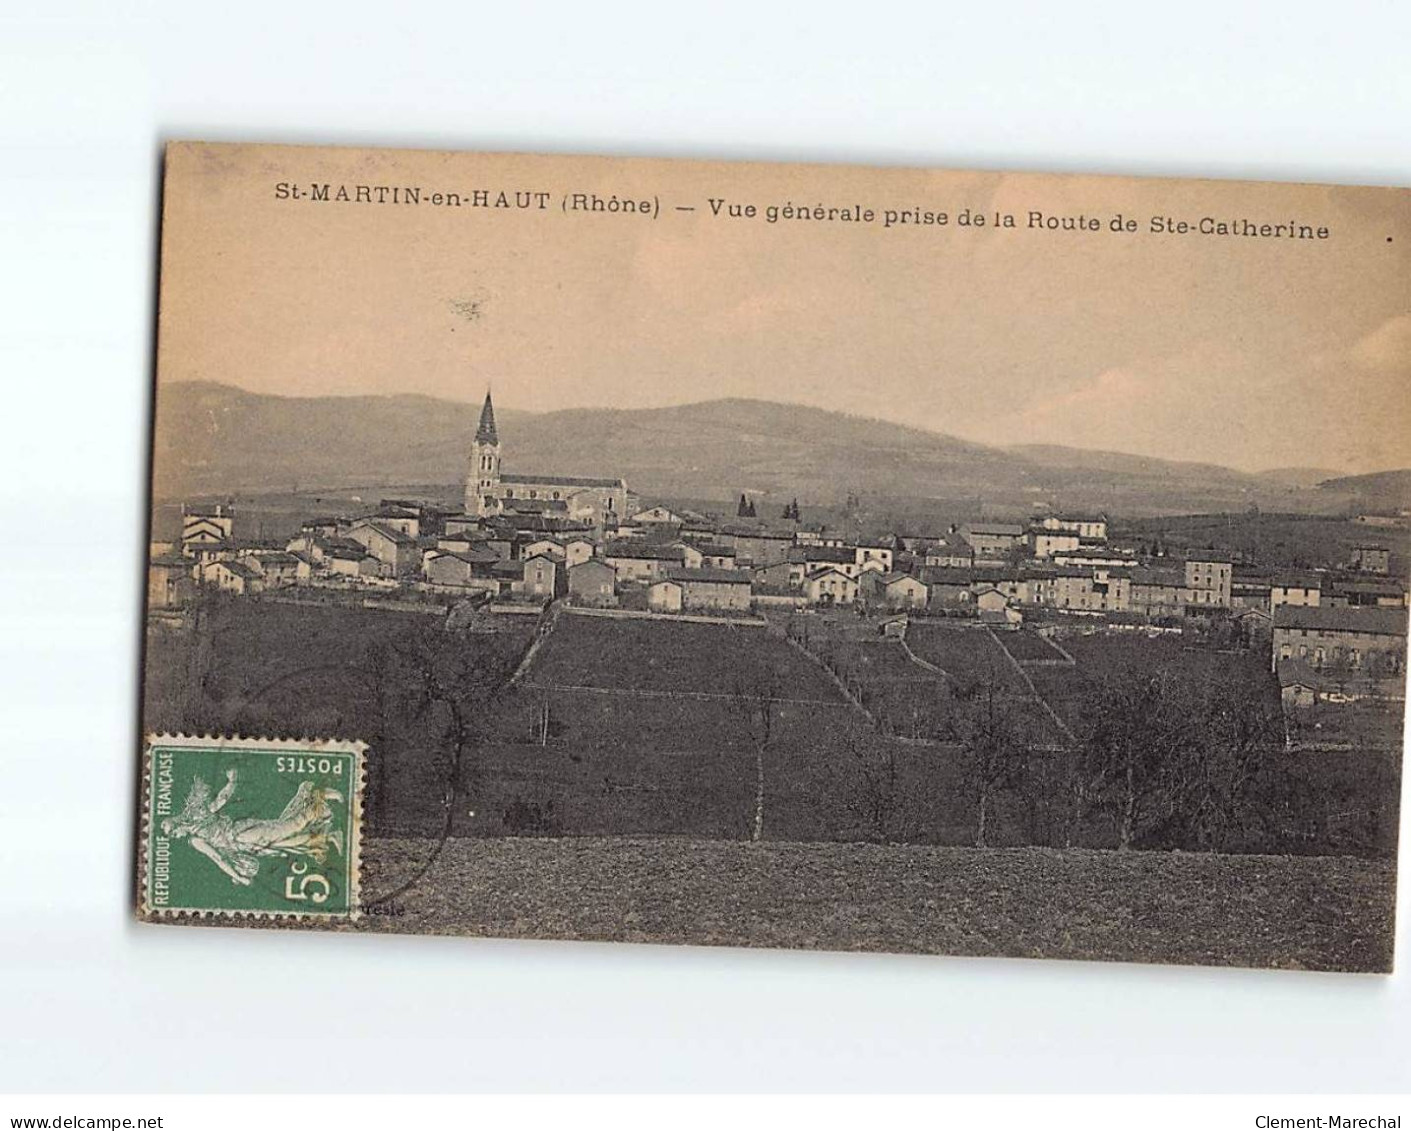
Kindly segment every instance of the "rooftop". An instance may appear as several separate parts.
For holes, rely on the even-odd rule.
[[[1365,607],[1279,606],[1274,612],[1274,628],[1326,631],[1342,631],[1406,637],[1407,633],[1407,611],[1402,609]]]
[[[625,481],[620,478],[605,478],[553,475],[510,474],[505,472],[500,478],[502,483],[517,485],[528,485],[552,487],[557,486],[588,488],[625,488]]]
[[[671,561],[680,562],[684,560],[684,552],[681,547],[641,542],[616,542],[608,545],[602,554],[606,558],[614,558]]]
[[[687,568],[669,570],[667,577],[672,580],[684,583],[695,582],[751,585],[752,580],[751,574],[746,571],[706,568],[687,569]]]

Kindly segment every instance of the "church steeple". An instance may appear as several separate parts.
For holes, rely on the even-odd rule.
[[[497,513],[499,509],[501,447],[497,432],[491,395],[487,389],[468,463],[465,490],[465,509],[468,513],[482,516]]]
[[[497,445],[498,440],[491,394],[487,387],[487,391],[480,416],[478,428],[475,437],[476,442]]]

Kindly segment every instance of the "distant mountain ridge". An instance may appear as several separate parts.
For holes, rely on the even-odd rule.
[[[1147,513],[1289,504],[1291,509],[1328,509],[1340,493],[1216,466],[1043,445],[990,447],[928,430],[817,408],[743,399],[725,399],[657,409],[574,409],[531,413],[496,407],[506,471],[625,477],[633,489],[647,495],[732,499],[742,491],[825,502],[841,500],[846,494],[976,501],[1023,511],[1044,505]],[[204,381],[162,385],[157,402],[154,493],[158,499],[340,487],[461,482],[480,406],[422,396],[277,397]]]
[[[1354,493],[1388,505],[1406,506],[1411,500],[1411,469],[1403,469],[1377,472],[1353,476],[1339,476],[1326,479],[1318,484],[1320,490],[1339,493]]]

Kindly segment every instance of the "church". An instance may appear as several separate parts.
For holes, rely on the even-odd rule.
[[[487,391],[470,453],[465,489],[465,510],[468,515],[485,517],[506,513],[558,513],[571,520],[603,525],[624,519],[628,513],[628,489],[625,480],[618,478],[599,478],[538,474],[515,474],[502,471],[502,449],[497,431],[491,394]]]

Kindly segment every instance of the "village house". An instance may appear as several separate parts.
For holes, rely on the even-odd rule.
[[[1320,703],[1346,704],[1364,700],[1405,701],[1405,682],[1399,677],[1377,677],[1361,672],[1342,670],[1335,672],[1314,668],[1304,660],[1293,658],[1277,661],[1277,674],[1282,702],[1286,708],[1308,708]]]
[[[497,548],[493,543],[466,535],[450,535],[439,537],[435,547],[422,549],[423,565],[427,556],[439,552],[455,553],[465,556],[473,562],[488,567],[496,561],[511,557],[509,543],[503,543]]]
[[[666,546],[643,542],[616,542],[608,545],[604,550],[603,559],[614,568],[619,582],[652,582],[664,578],[669,570],[685,566],[685,555],[679,546]]]
[[[1100,592],[1093,576],[1080,570],[1054,568],[1042,570],[1025,570],[1022,575],[1028,583],[1028,603],[1072,611],[1101,611],[1107,607],[1107,588],[1104,584]]]
[[[447,538],[457,535],[483,535],[485,531],[485,526],[483,521],[479,516],[453,513],[443,516],[441,536]]]
[[[259,549],[239,555],[237,560],[255,570],[261,577],[264,589],[287,587],[309,579],[310,571],[296,555],[285,550]]]
[[[922,565],[926,567],[953,568],[967,569],[973,567],[975,556],[973,548],[958,536],[945,536],[925,546],[923,550],[915,551],[921,555]]]
[[[804,577],[823,568],[833,568],[855,580],[863,570],[855,550],[850,548],[818,545],[796,546],[789,555],[790,561],[803,566]]]
[[[1300,573],[1286,573],[1275,576],[1270,583],[1270,593],[1269,608],[1271,614],[1278,608],[1283,606],[1306,607],[1318,607],[1321,603],[1321,578],[1314,574]]]
[[[700,568],[723,569],[736,569],[738,555],[735,547],[719,543],[707,542],[696,542],[695,547],[701,555]]]
[[[1130,579],[1130,605],[1133,610],[1149,616],[1170,616],[1183,614],[1186,601],[1187,591],[1183,574],[1173,569],[1139,567],[1132,571]]]
[[[1231,618],[1241,629],[1248,641],[1269,640],[1272,634],[1272,616],[1266,609],[1259,607],[1243,607],[1236,610]]]
[[[501,560],[501,555],[493,549],[481,538],[463,534],[443,535],[438,538],[434,547],[423,547],[421,552],[423,571],[428,557],[440,552],[468,555],[473,560],[482,562],[487,567],[497,560]]]
[[[419,508],[404,503],[400,504],[384,501],[378,512],[368,517],[373,521],[398,532],[413,540],[417,539],[422,534],[421,513]]]
[[[683,512],[684,520],[679,529],[679,536],[684,540],[696,542],[714,542],[717,538],[717,530],[718,524],[707,517],[690,512]]]
[[[820,546],[835,548],[841,548],[847,545],[847,538],[843,533],[836,531],[829,531],[825,525],[811,525],[809,526],[797,526],[792,533],[793,540],[797,545]]]
[[[358,543],[341,540],[315,541],[319,564],[332,575],[347,577],[372,577],[381,576],[385,567],[379,559],[370,554]]]
[[[1057,515],[1045,515],[1035,519],[1032,525],[1047,531],[1070,532],[1078,536],[1081,540],[1096,542],[1106,542],[1108,537],[1108,524],[1106,518],[1099,516]]]
[[[972,570],[947,567],[922,568],[920,580],[927,586],[929,607],[946,610],[967,610],[973,607],[974,574]]]
[[[808,574],[803,581],[802,588],[810,604],[825,606],[854,604],[858,596],[858,582],[855,576],[851,576],[835,566],[825,566]]]
[[[1012,603],[1033,603],[1034,578],[1050,576],[1054,571],[1041,567],[1022,568],[988,566],[976,568],[973,572],[972,594],[986,587],[996,588]]]
[[[617,603],[615,587],[617,576],[615,569],[606,562],[592,558],[567,566],[567,590],[570,603],[577,606],[594,607],[614,607]]]
[[[754,590],[779,594],[798,589],[802,586],[802,574],[794,581],[791,572],[794,567],[791,563],[781,562],[766,566],[752,567],[739,567],[742,572],[746,572],[752,577]]]
[[[344,533],[344,537],[359,544],[383,565],[382,575],[392,577],[400,577],[416,571],[420,561],[420,550],[416,538],[374,519],[364,519],[354,522]]]
[[[1404,668],[1407,634],[1407,613],[1402,609],[1311,607],[1284,606],[1274,610],[1272,652],[1274,671],[1279,661],[1297,657],[1317,669],[1329,664],[1345,664],[1356,669],[1374,660],[1386,663],[1391,670],[1400,671]]]
[[[888,573],[881,577],[881,595],[886,606],[891,609],[925,609],[929,600],[929,591],[927,586],[915,576],[901,573]]]
[[[647,524],[658,525],[662,524],[679,527],[683,524],[685,518],[666,507],[658,505],[635,513],[630,516],[629,521],[634,524],[643,525]]]
[[[1232,576],[1231,589],[1231,607],[1237,609],[1259,609],[1268,612],[1271,608],[1271,595],[1272,585],[1269,578],[1255,575],[1236,574]]]
[[[766,566],[787,560],[790,551],[794,544],[794,532],[754,527],[726,526],[716,537],[715,541],[735,547],[738,564],[746,564],[754,566]]]
[[[422,563],[422,575],[427,582],[434,585],[463,586],[469,584],[475,575],[475,564],[469,555],[461,551],[442,549],[429,549],[424,553]]]
[[[497,593],[502,596],[511,596],[520,594],[523,588],[524,574],[524,561],[517,559],[511,560],[499,560],[490,567],[491,576],[497,584]]]
[[[566,560],[566,547],[556,539],[541,537],[531,540],[520,547],[520,556],[525,559],[542,554],[554,558],[557,562]]]
[[[520,591],[524,597],[535,600],[550,601],[566,592],[566,571],[560,563],[547,554],[536,554],[522,561],[522,581]]]
[[[896,539],[901,549],[915,553],[923,552],[927,546],[944,540],[948,535],[941,533],[900,532],[896,535]]]
[[[1080,540],[1080,545],[1076,550],[1055,552],[1052,557],[1053,563],[1060,566],[1094,569],[1129,569],[1137,565],[1137,556],[1134,551],[1118,548],[1105,544],[1092,543],[1086,540]]]
[[[1283,659],[1276,662],[1276,672],[1280,688],[1281,701],[1285,707],[1307,708],[1326,698],[1333,685],[1332,681],[1322,676],[1304,661],[1295,659]]]
[[[310,537],[336,537],[339,529],[342,524],[339,519],[332,517],[315,517],[303,521],[300,526],[300,534]]]
[[[227,545],[232,539],[233,515],[220,504],[210,507],[182,507],[182,520],[181,544],[183,556],[196,557],[199,549]]]
[[[889,543],[879,542],[861,542],[853,548],[855,563],[860,570],[877,569],[884,573],[893,572],[894,547]]]
[[[422,575],[430,584],[482,587],[493,579],[492,568],[500,559],[489,549],[472,547],[468,550],[431,549],[425,552],[422,563]]]
[[[1036,527],[1028,531],[1028,541],[1031,555],[1037,559],[1048,559],[1060,554],[1076,553],[1082,544],[1079,535],[1074,531]]]
[[[1337,607],[1373,607],[1400,608],[1406,606],[1406,591],[1404,583],[1387,578],[1361,576],[1332,579],[1325,583],[1321,604]]]
[[[1016,524],[990,523],[973,523],[961,528],[961,535],[974,551],[976,563],[1002,563],[1010,552],[1025,545],[1026,533],[1024,527]]]
[[[1092,571],[1092,589],[1103,611],[1112,612],[1125,612],[1131,609],[1131,581],[1129,571],[1116,571],[1099,568]]]
[[[470,548],[484,548],[495,554],[499,560],[508,560],[517,557],[519,543],[517,537],[512,533],[491,530],[482,539],[472,543]]]
[[[198,579],[201,584],[215,587],[220,591],[242,596],[263,590],[263,579],[257,571],[243,562],[232,560],[213,560],[197,566]]]
[[[751,578],[745,571],[702,568],[685,568],[670,571],[667,578],[681,587],[681,607],[686,610],[719,610],[748,611],[751,606]]]
[[[670,548],[680,551],[682,566],[687,569],[700,569],[704,564],[704,555],[698,545],[678,540],[668,544]]]
[[[171,554],[152,557],[149,561],[148,573],[147,602],[149,609],[163,609],[179,607],[191,599],[194,583],[191,572],[194,567],[190,559]]]
[[[586,538],[580,537],[568,538],[564,543],[564,559],[566,567],[570,568],[588,561],[594,557],[596,550],[595,543]]]
[[[1227,558],[1206,555],[1188,557],[1184,564],[1184,578],[1185,586],[1189,592],[1186,603],[1194,605],[1211,605],[1227,608],[1231,607],[1233,566]]]
[[[301,585],[309,583],[320,570],[320,565],[308,551],[298,550],[289,551],[299,564],[296,571],[296,583]]]
[[[652,583],[648,588],[648,607],[651,611],[669,613],[681,613],[683,606],[683,586],[678,582],[669,578],[663,578]]]
[[[979,589],[974,595],[974,606],[979,614],[1001,612],[1009,607],[1009,599],[998,589],[992,586],[987,586]]]

